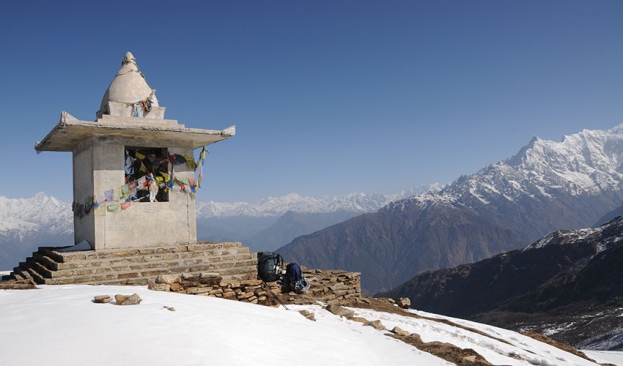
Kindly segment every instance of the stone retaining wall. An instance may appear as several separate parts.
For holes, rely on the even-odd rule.
[[[279,306],[276,296],[285,304],[315,304],[319,301],[327,304],[338,303],[352,298],[361,296],[360,281],[360,273],[337,270],[310,270],[302,267],[303,275],[311,286],[306,294],[282,293],[281,288],[277,283],[269,283],[263,286],[261,280],[223,281],[217,273],[203,273],[199,275],[185,274],[179,275],[162,275],[148,285],[150,290],[167,291],[196,295],[216,297],[270,306]]]

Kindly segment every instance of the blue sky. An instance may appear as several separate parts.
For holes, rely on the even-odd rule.
[[[0,195],[25,199],[40,191],[71,202],[71,154],[47,152],[37,155],[32,147],[57,124],[62,109],[82,120],[93,121],[104,93],[116,73],[126,52],[131,51],[162,106],[167,107],[166,117],[193,128],[222,129],[236,124],[237,136],[211,146],[204,172],[204,185],[198,196],[200,201],[251,201],[295,192],[314,197],[342,195],[353,192],[392,194],[421,184],[446,183],[513,155],[534,136],[557,141],[583,129],[610,129],[623,121],[623,1],[291,1],[153,1],[147,2],[93,1],[5,1],[0,4],[0,95],[2,111],[0,141],[5,150]]]

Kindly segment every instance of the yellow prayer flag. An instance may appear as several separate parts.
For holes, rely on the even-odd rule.
[[[196,169],[196,164],[193,158],[191,156],[190,158],[188,157],[184,154],[184,158],[185,156],[187,166],[191,169],[194,170]]]

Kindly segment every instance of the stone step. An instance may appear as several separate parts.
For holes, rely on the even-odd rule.
[[[50,257],[38,252],[34,252],[36,253],[33,253],[33,258],[37,260],[37,261],[48,269],[51,270],[57,270],[62,269],[59,265],[63,265],[56,262],[51,258]]]
[[[15,267],[9,275],[3,276],[3,281],[8,280],[14,279],[18,280],[22,280],[27,279],[20,274],[15,271],[19,269],[19,267]]]
[[[14,268],[13,275],[15,279],[29,279],[33,280],[36,284],[43,284],[45,279],[34,270],[24,263],[23,267],[21,262],[19,267]]]
[[[147,284],[147,280],[154,280],[158,275],[174,273],[190,273],[215,272],[224,278],[240,278],[256,271],[256,263],[253,259],[244,261],[222,262],[183,265],[174,264],[169,266],[157,267],[128,268],[124,267],[118,268],[99,267],[95,268],[84,268],[73,271],[50,271],[38,262],[26,263],[13,272],[32,279],[38,284],[64,284],[77,283],[92,284],[106,282],[127,284]],[[141,278],[146,280],[137,282]]]
[[[103,273],[115,271],[137,271],[152,268],[164,268],[194,265],[204,263],[241,263],[241,265],[246,265],[251,262],[255,263],[255,256],[250,253],[233,255],[207,257],[209,256],[198,256],[186,259],[173,257],[171,260],[135,259],[127,258],[123,260],[106,262],[94,260],[82,260],[69,263],[56,263],[50,257],[43,255],[35,256],[27,260],[27,263],[35,268],[43,277],[48,278],[88,274],[93,273]],[[65,269],[54,269],[56,268],[67,268]]]
[[[60,252],[55,249],[59,248],[40,248],[39,252],[49,257],[54,261],[58,263],[63,263],[78,260],[84,260],[117,259],[127,257],[155,257],[161,255],[171,254],[190,255],[199,255],[196,253],[203,253],[200,255],[221,255],[251,253],[248,247],[242,247],[242,244],[238,242],[228,242],[226,243],[203,243],[169,246],[154,248],[120,249],[98,250],[66,252]]]
[[[94,281],[90,282],[80,282],[80,284],[86,284],[109,285],[147,285],[149,281],[155,281],[156,275],[152,278],[147,278],[143,277],[137,278],[119,279]],[[242,270],[236,270],[237,273],[233,273],[228,275],[218,276],[222,277],[222,281],[229,282],[233,280],[240,281],[245,279],[249,272]],[[206,271],[195,272],[191,272],[187,271],[186,273],[197,275]],[[170,273],[161,273],[164,274],[172,274]],[[179,272],[175,272],[174,274]]]
[[[107,280],[102,277],[76,277],[54,278],[43,278],[36,275],[31,275],[29,274],[25,276],[16,276],[15,279],[27,279],[32,278],[34,282],[38,284],[53,285],[75,284],[94,285],[147,285],[150,280],[154,282],[155,278],[142,277],[122,279],[109,279]],[[247,278],[249,272],[245,271],[237,270],[238,274],[234,274],[222,276],[222,281],[228,282],[229,281],[235,280],[239,281]],[[188,272],[186,273],[198,274],[202,272]],[[164,274],[169,274],[173,272],[165,272]],[[111,276],[107,278],[113,278]]]
[[[19,264],[8,277],[19,279],[31,279],[38,284],[122,284],[145,285],[151,280],[162,274],[171,274],[213,272],[218,273],[225,280],[238,280],[255,278],[257,261],[256,254],[250,252],[249,248],[237,242],[225,243],[205,243],[125,250],[58,252],[57,248],[41,248],[25,261]]]
[[[27,264],[24,262],[20,262],[18,266],[14,268],[12,274],[17,276],[21,276],[24,279],[29,279],[33,278],[27,273],[25,273],[23,272],[27,270]]]
[[[178,273],[185,268],[193,268],[196,266],[201,266],[207,268],[213,268],[218,271],[226,270],[239,267],[243,267],[248,270],[257,268],[255,259],[249,257],[241,259],[231,256],[228,258],[224,257],[212,258],[205,258],[198,262],[186,260],[186,261],[175,260],[171,261],[152,261],[140,263],[136,262],[125,265],[113,266],[91,266],[87,265],[66,270],[61,270],[53,271],[41,263],[34,260],[27,261],[23,267],[29,267],[33,269],[43,278],[61,278],[75,276],[81,276],[94,275],[99,276],[111,273],[148,273],[160,271],[158,274],[175,272]]]
[[[53,271],[87,267],[115,266],[126,265],[132,265],[136,263],[149,262],[163,260],[194,261],[198,262],[213,261],[244,260],[255,258],[254,254],[249,252],[248,248],[241,248],[233,250],[228,249],[216,251],[197,252],[168,253],[131,255],[122,257],[112,257],[94,258],[96,255],[90,251],[72,255],[63,257],[62,261],[59,261],[60,257],[49,252],[37,253],[33,254],[34,259],[42,263],[44,266]]]

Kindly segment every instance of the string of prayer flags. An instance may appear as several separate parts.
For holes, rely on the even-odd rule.
[[[155,93],[155,89],[152,89],[150,96],[145,99],[146,100],[141,101],[141,105],[143,108],[145,112],[145,114],[151,111],[152,107],[153,100],[152,99]]]
[[[171,161],[176,165],[185,164],[191,169],[194,171],[201,165],[201,162],[197,163],[192,157],[188,157],[184,154],[180,154],[174,153],[175,154],[170,154],[169,159]]]
[[[154,99],[156,90],[152,88],[150,95],[143,100],[141,100],[134,102],[125,102],[124,105],[132,107],[132,115],[136,117],[141,117],[141,108],[146,116],[151,110],[154,103]],[[139,74],[144,77],[144,76],[139,70]]]
[[[203,176],[203,167],[208,149],[204,145],[197,161],[183,154],[168,154],[168,158],[159,158],[154,154],[144,154],[134,150],[135,158],[129,155],[127,149],[124,159],[124,169],[127,175],[133,175],[137,165],[136,160],[140,161],[140,170],[146,174],[135,180],[128,181],[123,185],[105,191],[89,197],[83,203],[73,202],[72,207],[75,216],[81,218],[93,212],[99,216],[104,215],[108,212],[116,212],[128,209],[133,203],[146,198],[153,202],[157,202],[156,197],[160,189],[186,193],[195,198],[197,188],[200,188]],[[184,164],[194,171],[199,167],[198,180],[193,177],[186,178],[175,176],[174,165]],[[147,164],[153,166],[161,166],[171,163],[170,171],[164,172],[157,169],[153,172],[148,169],[143,161],[148,158]],[[146,191],[147,196],[138,193],[138,191]]]

